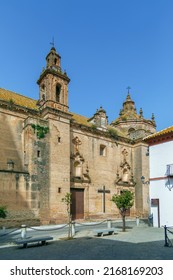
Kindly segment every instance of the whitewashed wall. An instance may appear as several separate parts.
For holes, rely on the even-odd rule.
[[[166,225],[169,226],[173,226],[173,188],[170,192],[169,190],[165,185],[166,181],[165,179],[159,180],[159,177],[165,177],[166,169],[166,165],[171,164],[173,164],[173,141],[172,141],[161,144],[156,145],[150,147],[150,180],[151,178],[150,185],[150,200],[153,199],[159,199],[160,209],[160,226]],[[151,212],[153,215],[153,224],[156,228],[158,226],[158,222],[157,211],[156,207],[151,207]],[[152,182],[152,179],[156,179],[154,180]]]
[[[169,164],[173,164],[173,141],[172,141],[161,144],[155,145],[150,147],[150,178],[162,177],[165,176],[166,170],[166,165]]]
[[[173,226],[173,188],[170,192],[165,186],[165,182],[164,180],[160,180],[158,181],[154,181],[150,183],[150,199],[159,199],[160,209],[160,226],[164,226],[165,225],[169,226]],[[158,222],[157,213],[156,207],[151,207],[151,213],[153,213],[153,224],[156,228],[158,226]]]

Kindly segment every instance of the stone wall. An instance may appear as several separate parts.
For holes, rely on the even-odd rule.
[[[116,184],[118,170],[121,176],[121,164],[124,159],[123,152],[125,149],[127,153],[126,160],[129,164],[134,174],[133,165],[133,161],[132,154],[133,146],[127,143],[116,142],[110,138],[93,133],[80,130],[74,127],[71,131],[71,154],[73,155],[71,161],[71,173],[73,173],[75,160],[75,146],[72,140],[78,137],[80,141],[78,149],[80,156],[83,160],[82,164],[82,172],[86,174],[86,170],[88,167],[88,173],[91,181],[87,183],[83,182],[71,182],[71,188],[84,188],[84,200],[85,218],[100,218],[119,217],[119,211],[111,200],[112,196],[120,192],[124,187]],[[105,206],[106,210],[104,214],[103,210],[103,194],[98,192],[98,190],[104,187],[111,192],[106,194],[106,204]],[[136,211],[135,206],[131,210],[131,215],[134,216],[136,215]],[[100,147],[105,147],[104,153],[100,152]],[[135,194],[135,187],[130,188]]]
[[[24,115],[16,114],[12,111],[5,110],[1,109],[0,116],[0,170],[6,170],[7,168],[7,163],[10,159],[14,162],[14,169],[17,171],[22,171],[23,169],[23,151],[22,138],[23,120]]]
[[[21,225],[34,226],[39,226],[40,224],[40,220],[35,218],[28,219],[22,218],[24,219],[18,218],[15,218],[11,219],[0,219],[0,228],[1,228],[5,227],[6,229],[13,228],[21,228]]]
[[[149,158],[147,155],[147,148],[148,146],[144,143],[139,143],[135,145],[134,144],[133,158],[134,158],[133,162],[134,168],[134,173],[136,180],[136,186],[135,190],[136,198],[136,207],[139,214],[145,217],[147,217],[149,212],[149,185],[147,184],[142,184],[141,177],[141,176],[145,176],[146,180],[149,180]]]
[[[7,219],[15,220],[20,222],[24,220],[33,221],[33,223],[39,219],[42,224],[67,222],[67,215],[66,206],[62,201],[63,196],[70,192],[70,188],[80,188],[84,189],[84,218],[88,219],[99,218],[110,218],[119,217],[119,212],[111,198],[115,193],[119,193],[123,188],[132,190],[135,195],[135,203],[130,212],[132,217],[139,213],[143,216],[147,216],[148,212],[148,186],[142,184],[140,179],[143,174],[148,179],[149,164],[146,155],[147,145],[140,142],[136,144],[120,139],[118,141],[107,136],[104,132],[100,132],[74,125],[70,127],[70,114],[48,108],[43,110],[42,118],[21,115],[10,111],[4,112],[0,115],[0,128],[2,132],[0,144],[0,167],[1,171],[0,182],[0,205],[7,205],[9,212]],[[123,168],[126,164],[129,174],[125,174],[127,177],[133,174],[136,185],[131,186],[128,182],[122,183]],[[103,210],[103,194],[97,191],[104,187],[111,192],[106,195],[105,214]],[[77,172],[81,172],[81,179],[75,178],[75,164],[79,163],[80,167]],[[11,171],[7,169],[7,161],[11,159],[14,163],[14,170]],[[39,136],[37,128],[47,128],[45,135]]]
[[[26,221],[30,221],[30,224],[35,224],[35,220],[38,219],[33,209],[30,208],[29,200],[28,199],[30,196],[30,191],[27,187],[27,179],[28,174],[17,173],[13,171],[14,172],[0,172],[0,205],[2,206],[6,206],[7,208],[7,219],[1,221],[1,223],[6,224],[6,227],[13,226],[20,224]]]
[[[49,223],[59,223],[67,221],[67,214],[66,205],[62,202],[62,198],[64,198],[66,194],[70,192],[70,148],[69,144],[70,134],[70,124],[68,118],[64,118],[62,115],[57,118],[53,117],[50,114],[48,118],[49,122],[50,133],[49,138],[49,200],[50,218]]]

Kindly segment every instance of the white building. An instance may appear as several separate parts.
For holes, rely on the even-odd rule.
[[[151,208],[150,211],[153,216],[153,227],[160,227],[165,225],[168,226],[173,226],[173,126],[172,126],[145,138],[145,139],[149,145],[150,169],[150,179],[149,177],[150,185],[150,204]]]

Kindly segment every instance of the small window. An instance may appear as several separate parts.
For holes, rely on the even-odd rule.
[[[46,99],[44,92],[42,95],[42,100],[45,101]]]
[[[58,143],[61,143],[61,137],[58,137]]]
[[[45,85],[43,84],[42,83],[41,88],[44,92],[45,88]]]
[[[46,99],[46,94],[45,96],[46,89],[44,84],[42,84],[40,88],[40,91],[41,95],[40,95],[43,101],[47,100]]]
[[[37,157],[40,158],[41,154],[40,150],[38,150],[37,153]]]
[[[61,87],[58,83],[58,85],[56,85],[56,102],[60,102],[60,95],[61,91]]]
[[[58,187],[58,193],[61,193],[61,187]]]
[[[104,145],[100,145],[100,156],[106,156],[106,146]]]

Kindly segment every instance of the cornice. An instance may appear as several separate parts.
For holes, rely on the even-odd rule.
[[[156,145],[168,142],[173,141],[173,132],[169,132],[169,133],[163,135],[159,135],[152,138],[146,139],[143,140],[148,143],[150,147],[151,146]]]
[[[64,73],[60,71],[57,71],[51,68],[49,68],[45,69],[41,74],[40,77],[37,81],[37,84],[40,84],[41,81],[44,77],[45,76],[48,74],[52,74],[51,75],[59,77],[65,80],[69,83],[70,82],[70,78],[68,78],[68,76]]]
[[[16,103],[7,102],[9,101],[0,100],[0,107],[4,109],[20,113],[25,114],[39,115],[39,110],[32,109],[30,108],[15,104]]]

